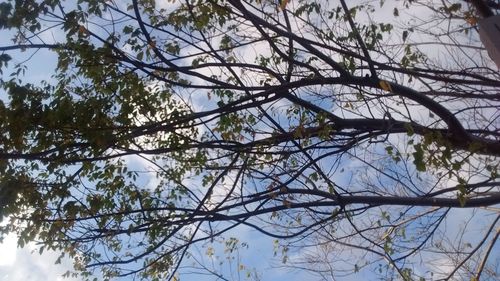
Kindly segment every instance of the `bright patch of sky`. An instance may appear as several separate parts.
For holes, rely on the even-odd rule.
[[[71,277],[63,278],[63,274],[72,269],[72,260],[65,258],[62,259],[60,264],[54,264],[60,255],[56,252],[52,251],[47,251],[39,255],[37,248],[34,244],[29,244],[23,248],[17,248],[17,238],[13,235],[8,235],[0,245],[0,281],[45,281],[50,280],[59,281],[61,280],[76,281],[81,279]]]

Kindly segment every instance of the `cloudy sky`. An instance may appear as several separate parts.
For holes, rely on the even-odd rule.
[[[16,237],[13,235],[9,235],[0,246],[0,281],[11,281],[24,280],[28,281],[69,280],[79,280],[72,278],[62,278],[62,276],[66,271],[71,269],[71,261],[67,259],[64,259],[61,264],[55,265],[55,262],[58,257],[57,253],[49,251],[39,255],[38,252],[33,253],[36,249],[35,244],[30,244],[21,249],[17,247]]]
[[[65,259],[58,265],[54,264],[58,256],[57,253],[49,251],[39,255],[34,244],[28,244],[24,249],[19,249],[16,244],[16,239],[13,235],[9,235],[0,245],[0,281],[24,280],[28,281],[63,280],[80,280],[78,279],[61,277],[66,271],[71,269],[71,260]],[[249,242],[249,248],[241,250],[241,262],[250,268],[254,267],[264,270],[260,273],[264,280],[285,280],[289,281],[300,280],[305,280],[305,273],[294,270],[284,269],[279,270],[275,268],[276,264],[270,263],[274,256],[273,249],[273,239],[268,238],[257,235],[255,231],[245,228],[239,228],[233,234],[239,237],[241,241]],[[28,80],[35,82],[42,80],[50,80],[51,73],[46,71],[53,65],[55,60],[52,53],[42,49],[33,59]],[[193,277],[187,276],[183,276],[183,280],[200,280],[193,275]],[[459,225],[452,222],[449,223],[450,228]],[[460,221],[463,217],[457,215],[453,218]],[[204,254],[207,249],[199,249],[200,254]],[[360,276],[353,276],[352,280],[360,279]],[[386,5],[385,10],[391,10]],[[51,34],[57,38],[57,34]],[[456,211],[459,214],[463,211]],[[231,270],[226,268],[227,272]],[[495,250],[499,250],[498,246]]]

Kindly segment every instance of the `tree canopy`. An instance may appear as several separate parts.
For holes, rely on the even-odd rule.
[[[16,232],[21,246],[37,240],[41,249],[58,250],[74,259],[77,272],[91,280],[96,272],[104,278],[131,276],[148,280],[183,279],[183,266],[194,261],[217,278],[228,278],[202,261],[212,259],[218,242],[230,253],[242,245],[234,233],[238,228],[276,239],[275,249],[286,265],[316,274],[327,281],[353,274],[373,273],[383,280],[498,279],[499,257],[493,249],[499,234],[500,183],[498,174],[500,150],[500,75],[478,38],[476,9],[468,1],[430,0],[380,1],[154,0],[108,1],[10,0],[0,3],[0,33],[3,40],[0,47],[1,95],[0,110],[0,203],[0,236]],[[37,71],[51,75],[42,81],[32,77]],[[201,259],[191,249],[206,249]]]

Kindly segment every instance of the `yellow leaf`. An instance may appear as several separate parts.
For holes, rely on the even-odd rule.
[[[473,16],[470,16],[466,18],[466,20],[470,25],[475,26],[477,23],[477,18]]]
[[[380,80],[379,83],[380,87],[384,90],[390,92],[392,92],[392,89],[390,83],[384,80]]]
[[[283,204],[286,208],[290,208],[291,206],[291,202],[289,200],[285,199],[283,200]]]
[[[272,192],[270,195],[271,199],[276,199],[276,197],[280,194],[277,192]]]
[[[79,27],[78,31],[80,35],[86,36],[88,35],[88,31],[87,30],[83,25],[79,25]]]
[[[287,4],[288,4],[289,0],[281,0],[280,9],[283,10],[285,9]]]

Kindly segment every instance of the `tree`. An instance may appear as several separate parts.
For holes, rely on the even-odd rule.
[[[186,1],[99,1],[18,0],[0,3],[0,26],[4,35],[12,37],[11,45],[1,45],[2,86],[5,92],[0,108],[1,151],[0,214],[9,223],[1,225],[1,233],[18,233],[20,245],[40,240],[42,249],[62,250],[75,260],[76,269],[89,278],[97,268],[105,278],[134,275],[149,280],[177,279],[180,265],[194,257],[190,251],[195,246],[207,247],[235,228],[246,226],[275,239],[282,254],[297,248],[324,247],[311,255],[336,253],[327,263],[332,278],[361,271],[372,272],[386,279],[477,278],[498,277],[493,248],[499,234],[498,226],[500,133],[499,129],[500,77],[476,37],[474,9],[467,3],[429,0],[373,3],[338,1],[250,1],[232,0]],[[45,81],[28,81],[31,62],[40,50],[50,50],[58,60],[53,77]],[[303,255],[306,266],[293,259],[290,265],[321,273],[326,271]],[[241,244],[228,236],[224,244],[232,250]],[[419,18],[410,16],[410,11],[419,11]],[[468,224],[457,226],[466,217]],[[437,259],[447,267],[437,267]]]

